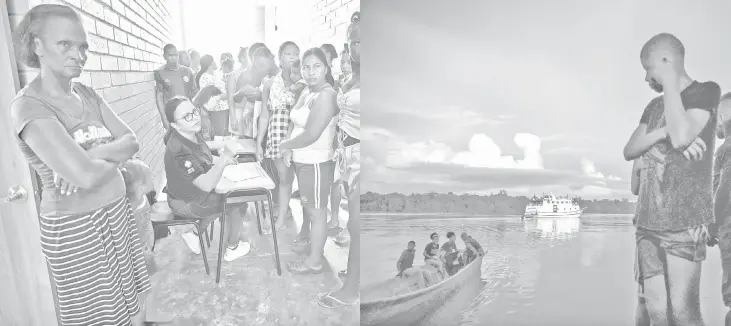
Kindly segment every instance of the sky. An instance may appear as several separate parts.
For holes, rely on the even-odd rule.
[[[686,68],[692,79],[717,82],[724,92],[731,90],[731,41],[723,31],[731,31],[731,0],[690,1],[676,0],[554,0],[471,1],[403,0],[397,1],[371,0],[362,2],[363,22],[363,102],[366,109],[362,117],[363,143],[363,186],[365,191],[413,193],[440,192],[489,194],[505,188],[512,196],[545,192],[589,198],[633,198],[628,188],[632,163],[624,160],[622,151],[648,102],[657,95],[645,82],[639,55],[642,45],[655,34],[666,32],[675,34],[686,46]]]

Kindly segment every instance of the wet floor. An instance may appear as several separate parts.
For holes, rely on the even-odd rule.
[[[330,325],[358,325],[359,313],[357,307],[342,309],[329,309],[319,306],[316,301],[318,293],[339,289],[342,284],[337,276],[338,272],[346,267],[348,249],[337,245],[329,237],[325,250],[325,273],[307,276],[291,275],[286,268],[286,261],[304,258],[293,253],[290,248],[295,235],[294,230],[301,225],[301,208],[298,200],[292,200],[290,204],[295,220],[286,231],[278,232],[282,276],[277,275],[271,235],[258,235],[255,220],[245,222],[241,237],[252,244],[252,250],[248,255],[231,262],[223,262],[220,284],[216,284],[215,279],[219,229],[216,222],[216,235],[207,251],[211,275],[206,275],[202,256],[192,254],[179,235],[186,227],[173,227],[172,235],[158,241],[154,252],[157,271],[152,277],[153,289],[148,300],[148,320],[173,320],[180,325],[303,325],[323,326]],[[347,212],[341,209],[340,220],[347,221]]]

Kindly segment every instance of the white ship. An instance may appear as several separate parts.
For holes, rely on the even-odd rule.
[[[534,196],[526,207],[523,218],[544,217],[579,217],[585,208],[581,208],[576,200],[568,197],[557,197],[552,194],[545,194],[540,197]]]

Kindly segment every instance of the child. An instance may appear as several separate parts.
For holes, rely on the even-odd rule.
[[[427,285],[432,283],[431,280],[430,275],[423,270],[418,268],[413,267],[413,262],[415,255],[415,241],[409,241],[406,250],[404,250],[397,262],[397,268],[398,272],[397,276],[404,278],[409,278],[414,277],[420,289],[425,288]]]
[[[122,170],[131,207],[134,213],[135,221],[140,242],[148,269],[148,273],[151,274],[156,270],[152,249],[155,240],[152,222],[150,217],[151,207],[147,199],[147,194],[153,191],[153,184],[149,167],[143,161],[136,159],[132,159],[121,164],[120,169]]]
[[[295,94],[295,103],[296,103],[303,91],[307,86],[306,82],[303,78],[301,74],[301,63],[298,59],[293,65],[290,72],[290,79],[293,83],[288,90]]]
[[[441,261],[438,256],[439,244],[439,237],[437,233],[431,233],[430,237],[432,241],[426,245],[423,254],[425,259],[425,263],[434,267],[441,273],[442,277],[446,278],[447,276],[446,270],[444,265]]]

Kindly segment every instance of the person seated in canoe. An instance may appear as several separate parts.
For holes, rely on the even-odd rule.
[[[415,257],[415,241],[409,241],[406,251],[405,249],[397,262],[398,277],[415,279],[419,288],[420,289],[425,288],[428,284],[432,284],[430,276],[425,270],[413,266],[413,262]]]
[[[441,260],[439,258],[439,236],[436,232],[429,235],[432,241],[426,245],[423,253],[425,260],[425,265],[430,265],[436,268],[439,273],[441,273],[442,277],[446,277],[447,275],[445,267]]]
[[[466,248],[464,253],[466,257],[464,264],[465,266],[473,261],[478,257],[484,255],[485,253],[482,247],[479,242],[470,236],[464,231],[461,235],[461,239],[464,241]]]
[[[454,262],[458,259],[459,253],[456,244],[456,236],[454,232],[450,231],[446,234],[448,241],[442,245],[441,249],[444,253],[444,263],[449,276],[453,275],[459,270],[460,266]]]

